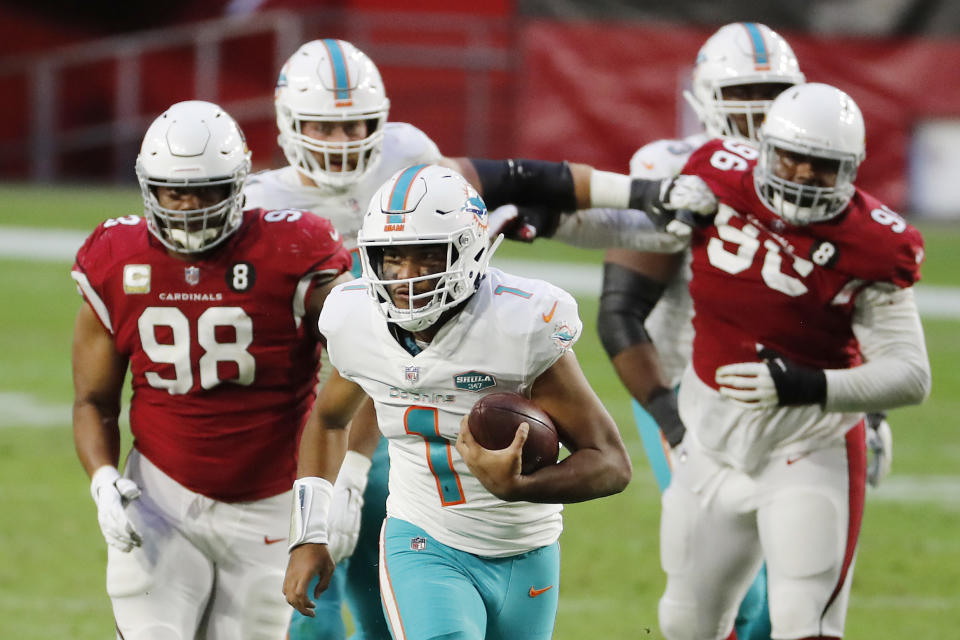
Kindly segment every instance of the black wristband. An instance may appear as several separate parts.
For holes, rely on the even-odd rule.
[[[671,448],[676,447],[683,439],[686,429],[679,416],[676,395],[671,389],[661,387],[650,393],[644,407],[656,422]]]
[[[780,406],[790,406],[816,404],[823,404],[826,399],[826,379],[824,370],[811,368],[796,363],[770,349],[764,349],[758,355],[765,360],[776,389]]]

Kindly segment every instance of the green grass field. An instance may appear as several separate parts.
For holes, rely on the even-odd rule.
[[[112,618],[104,587],[105,545],[100,534],[85,475],[75,457],[69,421],[71,400],[70,347],[73,317],[80,302],[68,274],[70,262],[40,262],[0,258],[0,493],[4,512],[0,521],[0,638],[26,640],[56,638],[90,640],[112,637]],[[905,637],[938,639],[957,637],[960,620],[960,497],[954,493],[960,485],[960,444],[956,424],[960,409],[960,319],[924,320],[934,377],[933,394],[926,404],[890,415],[895,437],[894,473],[886,487],[869,494],[845,638],[852,640]],[[655,611],[664,582],[658,559],[659,495],[643,455],[630,413],[629,402],[595,336],[596,298],[580,299],[586,329],[576,351],[584,369],[621,428],[634,460],[634,480],[623,495],[567,507],[563,538],[563,577],[556,638],[564,640],[591,638],[660,638]],[[21,226],[91,230],[100,220],[141,210],[137,191],[0,186],[0,226]],[[924,227],[928,254],[923,284],[959,285],[960,227]],[[533,246],[506,245],[500,255],[545,260],[600,261],[600,254],[541,241]]]

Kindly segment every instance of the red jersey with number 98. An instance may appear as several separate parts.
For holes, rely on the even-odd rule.
[[[133,393],[129,414],[135,447],[165,473],[190,490],[223,501],[250,501],[286,492],[294,481],[298,435],[313,402],[320,349],[302,321],[308,294],[319,277],[334,276],[347,270],[351,259],[329,221],[308,212],[293,210],[269,211],[254,209],[245,211],[243,225],[223,246],[193,263],[171,256],[149,232],[144,218],[131,216],[108,220],[95,229],[78,252],[72,275],[82,294],[114,339],[117,350],[130,359]]]
[[[693,364],[699,379],[716,390],[715,368],[730,363],[757,361],[757,344],[772,348],[792,360],[816,368],[848,368],[861,362],[852,324],[855,295],[870,283],[883,282],[907,288],[919,280],[919,268],[924,256],[922,238],[918,231],[873,197],[858,189],[843,214],[829,221],[802,226],[789,225],[767,208],[756,193],[753,172],[759,152],[755,147],[739,142],[719,139],[708,142],[692,154],[682,173],[700,176],[716,195],[720,208],[713,225],[696,231],[692,243],[692,277],[690,292],[695,306]]]

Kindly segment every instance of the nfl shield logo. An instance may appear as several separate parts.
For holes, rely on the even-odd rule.
[[[426,538],[417,536],[411,539],[411,549],[417,551],[421,551],[425,549],[426,543]]]
[[[185,268],[185,278],[187,283],[191,285],[195,285],[199,283],[200,272],[199,268],[194,266],[190,266]]]
[[[408,382],[417,382],[419,379],[419,366],[406,366],[404,370],[405,372],[405,380]]]

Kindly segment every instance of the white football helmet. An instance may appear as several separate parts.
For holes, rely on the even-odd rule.
[[[488,218],[486,205],[473,187],[459,173],[440,166],[423,164],[409,167],[397,173],[384,183],[372,197],[358,237],[363,275],[369,283],[371,296],[379,302],[388,322],[392,322],[411,332],[421,331],[434,324],[444,311],[468,299],[476,290],[486,271],[488,263],[502,236],[491,247],[487,234]],[[418,277],[388,280],[383,278],[383,256],[385,248],[399,245],[444,245],[446,249],[446,267],[443,271]],[[399,284],[408,287],[409,307],[397,307],[386,287]],[[413,293],[416,282],[435,280],[435,286],[427,292]],[[415,307],[414,301],[429,299],[425,306]]]
[[[356,182],[379,162],[384,129],[390,104],[379,72],[368,56],[348,42],[334,39],[324,39],[309,42],[301,46],[285,63],[279,75],[275,93],[275,107],[279,132],[278,141],[289,164],[314,181],[315,185],[343,188]],[[345,142],[321,141],[302,133],[303,121],[329,122],[362,121],[367,122],[367,136],[360,140]],[[331,170],[337,164],[341,169]]]
[[[251,167],[251,155],[242,132],[236,121],[216,104],[202,101],[185,101],[172,105],[150,125],[145,135],[136,163],[136,172],[141,189],[149,231],[167,248],[180,253],[197,253],[206,251],[224,242],[242,223],[243,198],[242,187]],[[156,187],[185,188],[222,188],[224,198],[214,205],[194,210],[167,209],[161,206],[156,195]]]
[[[849,95],[834,87],[817,82],[794,87],[784,92],[774,101],[760,130],[760,156],[754,170],[756,190],[763,203],[781,218],[795,226],[827,220],[841,214],[855,193],[854,182],[859,165],[865,157],[865,127],[861,111]],[[778,177],[775,172],[779,152],[811,156],[837,169],[834,186],[817,186],[795,182]]]
[[[764,24],[745,22],[725,25],[712,35],[699,50],[692,76],[692,93],[686,90],[683,94],[710,136],[735,138],[745,140],[757,140],[753,116],[765,114],[773,100],[725,99],[723,93],[724,88],[745,85],[765,84],[782,85],[784,89],[806,81],[789,43]],[[737,124],[736,117],[746,122],[746,132]]]

